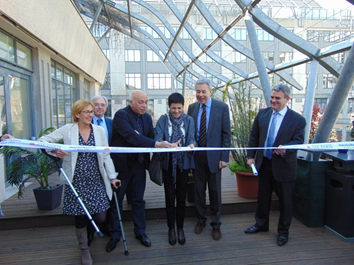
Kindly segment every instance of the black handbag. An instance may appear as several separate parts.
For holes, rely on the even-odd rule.
[[[150,177],[151,181],[152,181],[158,185],[161,186],[163,185],[163,175],[162,164],[160,158],[160,154],[158,153],[154,153],[151,159],[150,164],[148,170]]]

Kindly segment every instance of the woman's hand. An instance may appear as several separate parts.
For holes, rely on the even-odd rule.
[[[4,134],[3,136],[2,134],[0,141],[2,141],[7,139],[14,138],[12,135],[8,134]]]
[[[55,149],[54,152],[56,156],[62,159],[67,155],[68,155],[68,152],[58,149]]]
[[[195,147],[194,144],[191,144],[187,146],[190,147],[192,149]]]
[[[117,179],[112,179],[110,180],[112,185],[115,189],[118,189],[121,185],[121,180]]]

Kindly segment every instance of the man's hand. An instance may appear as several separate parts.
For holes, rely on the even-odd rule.
[[[249,158],[247,161],[247,165],[251,168],[251,165],[254,164],[255,164],[255,160],[253,158]]]
[[[228,162],[220,161],[219,162],[219,169],[225,168],[228,164]]]
[[[276,149],[272,151],[274,152],[272,153],[279,155],[284,155],[286,153],[286,149]],[[283,145],[279,145],[278,148],[284,147],[283,146]]]

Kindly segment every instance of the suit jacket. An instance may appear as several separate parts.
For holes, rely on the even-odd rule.
[[[153,125],[151,116],[147,113],[142,115],[143,127],[143,136],[135,132],[138,131],[137,122],[138,115],[132,110],[130,106],[126,106],[128,107],[121,109],[116,112],[113,121],[113,126],[111,146],[122,147],[146,147],[150,148],[155,146]],[[128,153],[112,153],[111,155],[117,172],[119,172],[119,178],[122,179],[127,177],[130,171],[129,167],[132,161],[138,161],[138,154]],[[150,160],[150,154],[145,152],[144,157],[144,165],[147,170]]]
[[[108,144],[110,147],[112,135],[112,123],[113,123],[112,119],[109,118],[105,116],[104,117],[108,132]],[[92,122],[93,124],[93,119]]]
[[[207,147],[222,147],[229,148],[231,145],[231,134],[230,123],[229,110],[228,105],[223,102],[213,99],[212,100],[210,115],[208,127],[207,138]],[[219,169],[219,161],[229,162],[229,151],[220,151],[208,151],[207,156],[210,172],[213,173],[217,172]],[[195,129],[195,137],[197,140],[197,125],[198,113],[200,104],[197,101],[189,106],[188,110],[188,114],[194,119]]]
[[[278,132],[273,146],[276,147],[280,145],[304,144],[304,131],[306,124],[306,120],[301,115],[290,109],[288,109],[284,117]],[[275,179],[280,182],[295,181],[296,177],[297,163],[297,150],[287,150],[284,156],[272,154],[272,160],[273,174]],[[251,132],[249,142],[249,147],[264,147],[267,135],[269,124],[273,111],[271,107],[260,110],[255,119]],[[258,150],[256,158],[256,167],[259,169],[262,163],[264,154],[263,150]],[[256,150],[247,150],[247,157],[254,158]]]
[[[155,135],[155,141],[166,141],[170,142],[169,128],[168,125],[169,116],[166,114],[161,116],[157,122],[156,126]],[[194,120],[189,115],[185,115],[184,121],[185,135],[185,144],[182,146],[187,146],[191,144],[197,145],[195,138]],[[186,169],[195,168],[193,156],[193,151],[188,152],[184,152],[184,163],[183,168]],[[169,153],[161,153],[162,159],[162,165],[165,170],[168,170],[169,160]]]
[[[108,134],[108,145],[112,144],[111,143],[112,133],[112,129],[113,123],[112,119],[108,118],[109,117],[104,116],[106,125],[107,126]]]
[[[38,139],[38,141],[57,142],[63,140],[65,145],[79,145],[79,132],[78,123],[72,124],[67,124],[51,133],[42,137]],[[98,163],[100,172],[103,179],[108,197],[110,200],[112,197],[112,191],[110,179],[115,179],[118,175],[115,170],[112,160],[109,153],[97,153]],[[72,181],[76,165],[77,158],[78,156],[78,152],[70,152],[64,157],[62,165],[63,169],[70,181]],[[96,146],[108,146],[108,144],[105,130],[101,127],[96,125],[92,125],[95,141]]]

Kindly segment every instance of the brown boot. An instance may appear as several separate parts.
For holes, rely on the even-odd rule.
[[[85,265],[92,265],[93,263],[89,250],[88,243],[87,234],[87,230],[85,226],[84,228],[78,229],[76,229],[76,234],[79,244],[79,246],[81,250],[81,254],[82,264]]]

